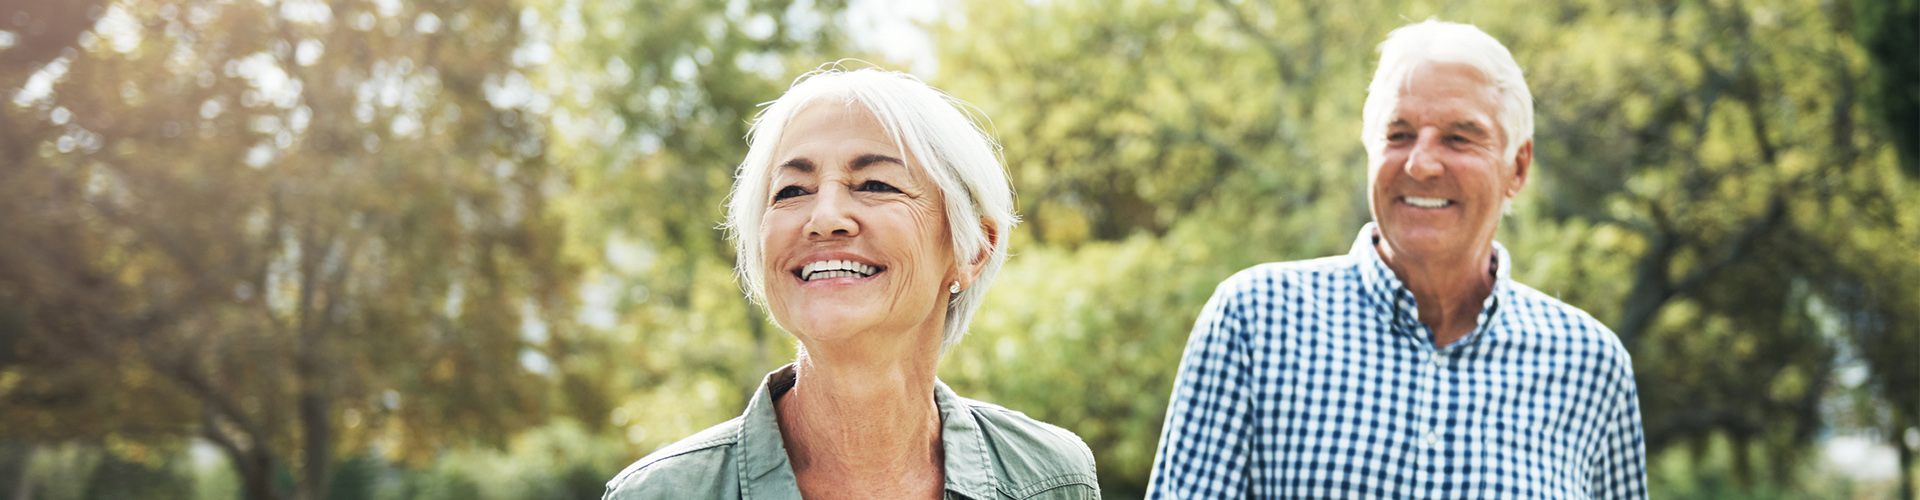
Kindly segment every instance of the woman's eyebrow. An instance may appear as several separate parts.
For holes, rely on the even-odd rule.
[[[816,168],[814,163],[810,160],[806,158],[795,158],[782,163],[779,167],[783,169],[792,169],[797,170],[803,173],[812,173]]]
[[[899,159],[885,155],[875,154],[866,154],[855,159],[850,164],[851,169],[857,171],[876,163],[888,162],[904,166],[904,162]]]

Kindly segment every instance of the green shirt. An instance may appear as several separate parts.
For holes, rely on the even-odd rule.
[[[999,406],[959,397],[936,379],[934,397],[942,418],[941,440],[945,454],[945,499],[1092,499],[1100,497],[1093,458],[1088,447],[1075,434]],[[770,373],[756,391],[744,414],[663,448],[634,463],[609,482],[604,500],[675,499],[800,499],[799,490],[779,430],[772,402],[795,385],[792,364]]]

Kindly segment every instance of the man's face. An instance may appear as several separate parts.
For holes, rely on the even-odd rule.
[[[1504,201],[1522,188],[1531,156],[1531,143],[1523,145],[1513,163],[1503,159],[1504,133],[1496,119],[1499,111],[1499,90],[1472,66],[1455,63],[1424,63],[1415,69],[1400,91],[1394,114],[1387,120],[1383,150],[1371,156],[1369,195],[1371,209],[1390,256],[1397,262],[1440,262],[1471,258],[1487,251],[1496,231]]]

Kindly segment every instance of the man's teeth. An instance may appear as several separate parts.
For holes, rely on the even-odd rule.
[[[848,260],[831,260],[811,263],[803,266],[801,274],[804,281],[810,281],[818,279],[826,279],[850,277],[868,277],[878,272],[877,267]]]
[[[1435,198],[1408,196],[1401,198],[1408,204],[1416,207],[1425,208],[1443,208],[1451,203],[1449,200],[1441,198]]]

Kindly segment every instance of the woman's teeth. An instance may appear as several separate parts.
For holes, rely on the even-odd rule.
[[[804,282],[819,279],[826,279],[850,277],[868,277],[878,272],[877,267],[848,260],[831,260],[816,262],[804,265],[800,274]]]

